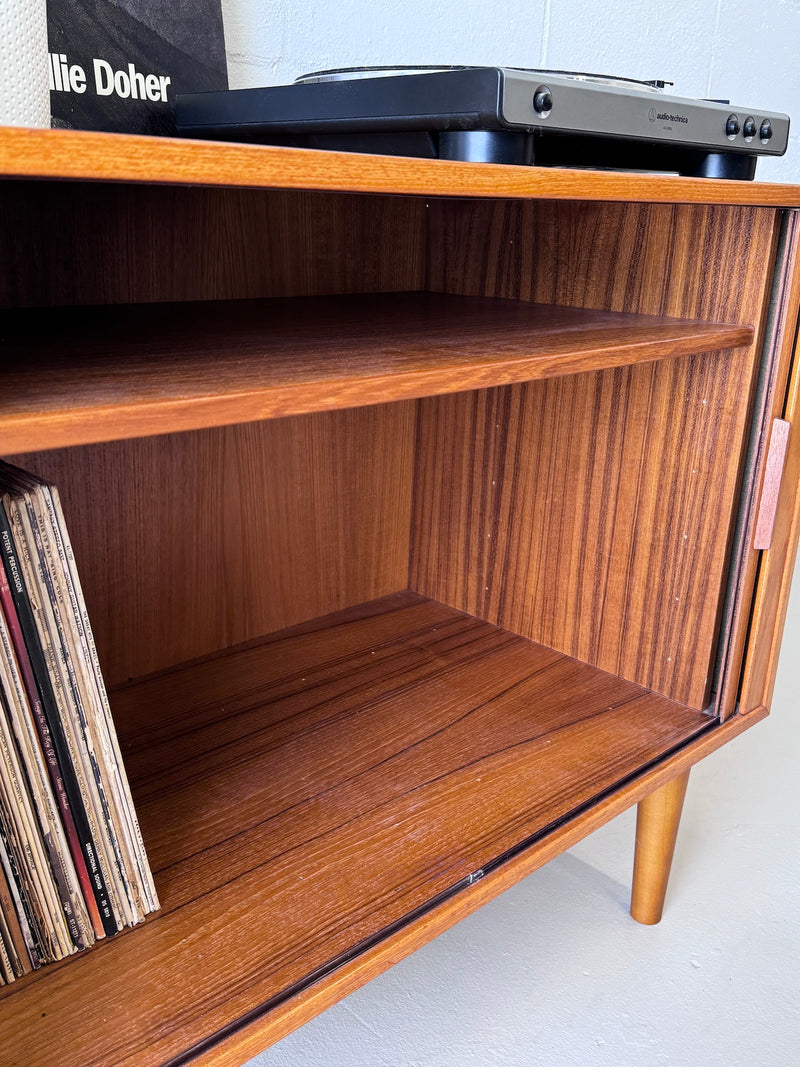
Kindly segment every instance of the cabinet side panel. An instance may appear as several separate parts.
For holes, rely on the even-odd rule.
[[[0,307],[218,299],[420,289],[424,281],[423,228],[425,202],[411,198],[357,196],[333,193],[139,186],[92,183],[6,182],[0,188]]]
[[[754,549],[757,522],[761,513],[760,500],[766,480],[775,419],[792,419],[785,404],[795,342],[800,294],[800,274],[797,269],[800,246],[800,220],[797,212],[787,212],[784,217],[781,236],[778,244],[770,308],[764,333],[761,379],[756,391],[751,439],[743,477],[750,492],[740,511],[731,563],[736,572],[735,589],[732,582],[723,616],[717,700],[716,704],[721,718],[725,719],[735,712],[753,710],[742,674],[745,648],[749,665],[753,656],[761,658],[772,639],[764,636],[762,610],[768,604],[768,630],[782,616],[773,598],[777,578],[794,552],[780,534],[785,528],[785,511],[773,529],[778,534],[767,553]]]
[[[748,389],[751,360],[742,350],[421,401],[411,583],[420,592],[698,708],[705,707],[748,411],[738,400]]]
[[[747,713],[771,703],[796,556],[800,526],[800,348],[796,316],[799,276],[795,274],[793,309],[795,313],[794,320],[787,323],[787,331],[793,347],[793,361],[781,417],[790,423],[789,443],[778,496],[776,518],[769,547],[762,552],[741,685],[740,710]]]
[[[411,402],[27,455],[13,459],[59,485],[106,678],[112,684],[407,587],[414,419]]]
[[[776,222],[775,210],[737,206],[722,206],[533,201],[433,201],[429,210],[428,287],[434,291],[503,297],[560,305],[695,318],[759,325]]]
[[[412,586],[491,620],[697,707],[705,706],[726,579],[749,420],[775,254],[778,217],[773,210],[731,206],[475,201],[432,203],[428,241],[429,287],[455,293],[492,295],[548,303],[753,324],[756,334],[751,348],[662,365],[487,394],[483,400],[425,401],[420,429],[420,481],[416,502]],[[438,474],[428,448],[450,456],[442,422],[478,434],[479,450],[455,470],[444,461]],[[502,586],[497,561],[514,560]],[[458,543],[452,562],[445,561],[446,547]]]

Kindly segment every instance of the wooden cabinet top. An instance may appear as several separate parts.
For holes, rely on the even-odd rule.
[[[471,163],[367,155],[206,141],[147,137],[90,132],[15,128],[0,128],[0,175],[13,178],[49,178],[267,188],[288,188],[435,196],[738,204],[784,207],[800,206],[800,186],[770,183]]]

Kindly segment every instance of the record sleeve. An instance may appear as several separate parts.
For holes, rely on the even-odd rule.
[[[14,981],[17,976],[12,965],[11,958],[8,952],[5,927],[0,915],[0,985],[4,985]]]
[[[17,543],[22,546],[23,571],[27,566],[29,572],[26,576],[29,597],[33,606],[40,641],[45,654],[74,771],[78,781],[94,844],[96,862],[105,882],[112,917],[118,930],[134,921],[120,868],[120,857],[109,825],[107,799],[103,790],[98,787],[97,763],[68,634],[63,627],[48,557],[49,544],[43,543],[29,492],[6,501]]]
[[[8,623],[9,611],[16,617],[4,569],[0,566],[0,682],[5,692],[7,708],[48,858],[73,942],[77,948],[89,947],[95,940],[85,903],[54,796],[36,730],[26,688],[23,682]],[[23,643],[21,649],[25,659],[27,654]],[[21,642],[21,633],[17,633],[17,640]]]
[[[3,918],[3,930],[6,937],[5,948],[10,957],[15,974],[19,978],[24,974],[30,974],[33,968],[29,951],[19,923],[19,917],[14,899],[5,870],[6,866],[0,854],[0,912]],[[0,853],[4,846],[0,840]]]
[[[9,544],[17,547],[19,582],[25,594],[47,673],[95,847],[96,858],[103,875],[117,925],[134,925],[159,906],[126,776],[70,540],[57,490],[34,476],[0,461],[0,503],[4,508]],[[30,643],[24,625],[24,611],[14,600],[26,646]],[[0,538],[3,516],[0,510]],[[11,562],[6,548],[6,564]]]
[[[168,0],[47,0],[51,118],[53,126],[146,134],[175,135],[175,101],[177,93],[228,89],[228,82],[221,0],[182,0],[177,4]]]
[[[0,860],[4,865],[9,886],[11,890],[24,939],[34,968],[38,968],[49,960],[46,948],[43,942],[37,917],[37,911],[30,897],[29,889],[19,868],[13,845],[13,839],[0,777]]]
[[[54,961],[62,958],[75,950],[65,915],[55,886],[51,869],[44,848],[27,782],[17,754],[4,696],[0,692],[0,804],[4,809],[6,845],[14,862],[18,884],[27,897],[30,917],[37,929],[45,960]]]
[[[57,487],[41,484],[38,495],[47,512],[40,516],[40,524],[46,527],[45,516],[58,554],[57,573],[64,577],[71,610],[70,621],[78,651],[78,662],[85,668],[88,697],[93,714],[91,720],[95,730],[114,807],[114,818],[125,846],[128,862],[137,875],[131,882],[142,916],[157,909],[159,904],[125,770],[89,619]]]
[[[0,496],[0,544],[3,548],[4,562],[20,624],[33,669],[36,683],[79,839],[97,907],[105,934],[117,933],[118,927],[95,840],[96,828],[92,826],[91,808],[87,809],[85,781],[81,783],[79,766],[74,760],[68,732],[62,722],[62,712],[65,702],[55,651],[45,623],[42,619],[43,610],[33,577],[33,564],[29,547],[24,537],[17,509],[10,496]]]
[[[58,812],[50,815],[60,842],[64,836],[93,934],[93,939],[105,937],[105,933],[97,906],[61,771],[28,651],[19,621],[4,566],[0,562],[0,610],[4,615],[15,651],[27,698],[27,709],[30,713],[23,725],[30,725],[38,736],[40,752],[46,766]],[[3,523],[4,508],[0,502],[0,528]],[[69,885],[74,885],[67,869],[65,876]],[[37,748],[35,739],[30,742],[33,749]],[[49,811],[51,802],[47,799]],[[60,834],[58,827],[64,828]]]
[[[63,679],[76,749],[83,761],[83,769],[89,784],[89,796],[93,803],[101,837],[100,844],[104,851],[106,865],[113,888],[114,901],[123,925],[135,925],[144,915],[132,884],[131,874],[135,869],[120,837],[109,776],[105,771],[104,752],[98,737],[98,708],[92,705],[90,687],[86,677],[89,667],[77,642],[74,621],[65,587],[65,575],[54,542],[54,536],[41,505],[42,489],[38,486],[23,496],[28,514],[22,518],[26,531],[30,531],[39,559],[38,571],[45,595],[43,599],[51,626],[50,632],[65,671]]]

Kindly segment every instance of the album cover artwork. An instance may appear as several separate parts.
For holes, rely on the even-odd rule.
[[[174,105],[176,93],[225,89],[228,85],[222,14],[219,0],[91,0],[48,0],[49,74],[52,126],[145,134],[170,135],[175,134]]]

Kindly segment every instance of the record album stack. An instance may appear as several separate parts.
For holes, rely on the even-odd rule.
[[[159,906],[130,794],[86,608],[57,490],[35,477],[0,460],[0,808],[0,978],[5,984],[47,963],[61,959],[142,920]]]

